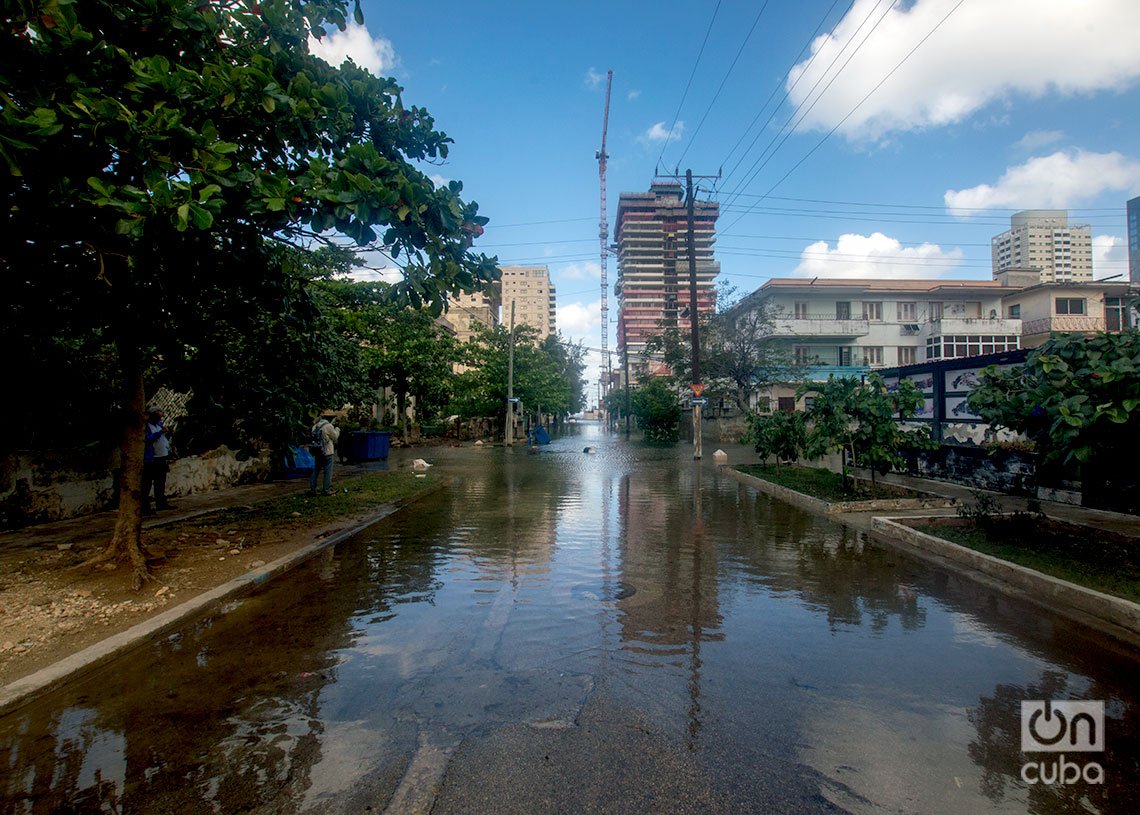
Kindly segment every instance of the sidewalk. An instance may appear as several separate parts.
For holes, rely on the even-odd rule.
[[[1126,514],[1078,506],[1052,501],[1040,500],[1040,507],[1046,515],[1057,520],[1090,526],[1134,537],[1140,538],[1140,517]],[[885,483],[896,484],[918,490],[927,490],[958,499],[959,505],[973,503],[972,488],[951,482],[892,473],[878,479]],[[1026,510],[1028,497],[1010,495],[983,489],[986,494],[997,498],[1003,511]],[[927,510],[913,514],[940,514],[955,515],[956,511],[952,509],[939,511]]]
[[[400,501],[379,504],[362,512],[306,522],[303,508],[309,503],[335,499],[301,498],[309,491],[307,478],[233,487],[177,498],[176,508],[144,519],[144,542],[158,558],[153,580],[136,592],[131,589],[128,569],[75,568],[109,543],[117,514],[112,511],[0,533],[0,707],[57,682],[69,671],[93,664],[122,648],[133,647],[158,630],[207,609],[220,598],[238,593],[401,507]],[[250,508],[274,499],[293,496],[300,500],[297,523],[282,523],[279,534],[257,533],[247,540],[240,522],[221,532],[209,519],[222,510]],[[333,485],[361,474],[401,470],[399,457],[393,461],[337,467]]]
[[[0,573],[8,571],[6,567],[13,558],[26,557],[31,549],[58,549],[62,547],[89,548],[106,542],[111,538],[118,510],[109,510],[66,520],[51,522],[0,532]],[[175,508],[144,518],[143,527],[145,531],[234,507],[249,506],[282,496],[304,493],[308,488],[308,479],[300,478],[262,483],[241,485],[172,499]],[[352,465],[337,465],[335,478],[346,478],[363,473],[389,469],[388,461]]]

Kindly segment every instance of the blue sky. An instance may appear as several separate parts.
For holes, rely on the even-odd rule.
[[[723,204],[716,249],[723,275],[744,294],[776,276],[991,277],[989,238],[1007,228],[1011,211],[1032,208],[1069,208],[1071,219],[1093,225],[1096,276],[1126,272],[1124,205],[1140,192],[1140,5],[1133,0],[813,0],[460,4],[444,0],[425,6],[363,0],[366,28],[326,40],[330,62],[348,54],[372,71],[395,76],[405,88],[405,103],[426,107],[455,142],[448,162],[424,170],[443,179],[458,179],[492,222],[476,247],[509,263],[547,263],[558,289],[559,327],[569,338],[600,346],[597,161],[607,68],[614,71],[608,143],[609,226],[621,191],[646,191],[656,168],[724,175],[712,196]],[[610,349],[618,306],[610,291]],[[616,259],[609,258],[610,283],[616,278]]]

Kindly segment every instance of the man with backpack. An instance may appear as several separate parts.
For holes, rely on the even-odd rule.
[[[316,495],[319,475],[323,472],[323,487],[320,495],[331,495],[331,487],[333,463],[336,451],[336,445],[340,431],[328,418],[321,416],[311,428],[310,451],[313,457],[314,464],[310,479],[309,495]]]

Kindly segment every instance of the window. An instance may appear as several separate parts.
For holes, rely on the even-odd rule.
[[[1020,303],[1016,305],[1011,305],[1008,310],[1008,317],[1015,319],[1020,319],[1021,315],[1021,308]]]
[[[882,321],[882,302],[863,302],[863,319],[871,321]]]
[[[805,302],[794,302],[794,319],[808,319],[808,304]]]
[[[929,302],[929,308],[930,318],[932,321],[941,319],[943,312],[943,304],[940,302]]]
[[[851,319],[851,313],[850,302],[836,302],[836,320],[847,320]]]
[[[1055,302],[1055,314],[1060,315],[1084,315],[1086,312],[1086,301],[1082,298],[1057,298]]]
[[[873,366],[882,366],[883,352],[882,347],[874,346],[867,346],[862,349],[863,353],[862,356],[864,365]]]
[[[778,397],[778,410],[781,411],[790,413],[795,411],[795,397]]]
[[[852,348],[847,346],[838,346],[836,349],[836,364],[841,367],[852,366]]]
[[[1128,327],[1127,316],[1128,308],[1125,298],[1113,297],[1106,297],[1104,301],[1105,306],[1105,315],[1106,331],[1117,332],[1124,330]]]
[[[917,348],[913,346],[900,346],[898,349],[898,365],[903,366],[916,364],[917,360]]]
[[[756,410],[761,413],[771,413],[771,396],[761,396],[757,398]]]
[[[802,365],[810,363],[813,358],[810,346],[793,346],[795,364]]]
[[[917,318],[917,304],[914,302],[897,302],[897,322],[913,323]]]

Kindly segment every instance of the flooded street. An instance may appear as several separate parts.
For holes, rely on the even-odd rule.
[[[870,543],[862,536],[762,495],[716,471],[707,440],[705,461],[693,463],[689,445],[652,449],[580,424],[532,456],[523,447],[420,450],[453,484],[207,619],[0,720],[0,813],[568,812],[1134,813],[1140,811],[1140,663],[1135,652],[974,582]],[[1104,766],[1104,784],[1027,784],[1022,777],[1020,701],[1069,698],[1105,701],[1107,750],[1068,756]]]

